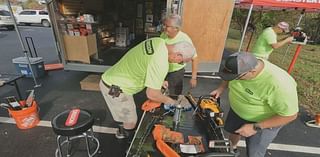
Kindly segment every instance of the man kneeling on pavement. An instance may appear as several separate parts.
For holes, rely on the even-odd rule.
[[[211,92],[211,95],[217,98],[221,96],[225,88],[229,88],[228,94],[230,106],[230,110],[227,116],[225,124],[225,130],[230,133],[229,139],[236,153],[237,151],[236,147],[241,137],[245,138],[247,149],[247,157],[264,157],[268,146],[277,135],[282,126],[296,119],[298,110],[298,99],[295,80],[284,70],[264,59],[258,59],[250,53],[239,52],[229,55],[221,66],[219,74],[224,81],[220,85],[217,89]]]
[[[162,94],[161,89],[164,83],[165,78],[168,72],[169,67],[169,63],[180,63],[182,64],[191,61],[195,53],[195,49],[192,44],[184,41],[169,45],[162,38],[152,38],[144,41],[131,49],[113,66],[103,74],[99,85],[100,89],[114,120],[120,123],[119,128],[115,136],[120,139],[125,138],[132,134],[137,122],[136,106],[133,97],[133,95],[141,91],[146,87],[146,94],[149,99],[156,102],[168,104],[176,104],[176,100]]]

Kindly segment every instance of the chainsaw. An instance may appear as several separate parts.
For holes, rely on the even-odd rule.
[[[220,106],[220,98],[216,99],[209,95],[200,96],[198,100],[198,101],[193,97],[191,93],[187,93],[186,97],[194,108],[194,115],[201,120],[199,121],[204,123],[203,124],[205,130],[206,129],[208,134],[208,138],[209,148],[210,149],[215,152],[227,153],[227,154],[231,152],[232,148],[230,144],[230,141],[225,138],[223,130],[224,124],[224,122],[222,118],[223,116],[223,111]]]
[[[194,114],[198,114],[199,116],[202,120],[208,119],[212,120],[210,122],[214,127],[215,128],[219,128],[224,126],[224,122],[222,118],[224,113],[220,106],[220,98],[216,99],[209,95],[200,96],[198,101],[196,101],[194,97],[190,94],[192,93],[188,93],[188,95],[186,95],[186,97],[194,108]]]
[[[292,33],[291,31],[291,34],[293,37],[294,38],[292,42],[294,44],[298,44],[305,45],[307,42],[307,37],[306,33],[302,31],[301,27],[296,27]]]

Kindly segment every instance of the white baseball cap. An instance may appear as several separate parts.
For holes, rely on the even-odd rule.
[[[284,32],[288,33],[289,31],[289,24],[286,22],[282,22],[284,21],[280,22],[279,22],[277,26],[283,30]]]

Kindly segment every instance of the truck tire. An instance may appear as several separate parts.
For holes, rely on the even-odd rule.
[[[42,20],[41,24],[45,27],[50,27],[50,22],[47,20]]]

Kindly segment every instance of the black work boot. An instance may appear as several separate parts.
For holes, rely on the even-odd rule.
[[[123,124],[120,124],[117,131],[115,135],[117,139],[124,139],[128,138],[129,135],[128,132],[127,133],[123,127]]]
[[[134,132],[135,134],[135,129],[125,129],[123,126],[123,124],[119,124],[119,127],[115,135],[117,139],[127,139],[129,143],[130,142],[133,140]]]
[[[235,157],[239,157],[240,155],[240,150],[236,148],[233,148],[232,154],[233,153]]]

